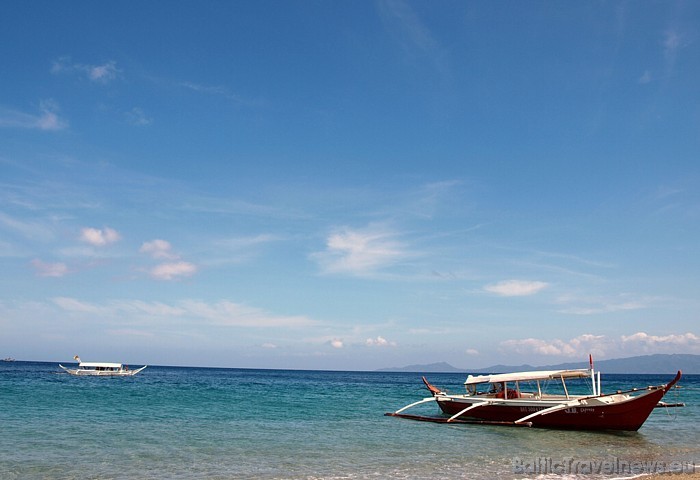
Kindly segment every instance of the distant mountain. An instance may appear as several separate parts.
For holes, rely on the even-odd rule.
[[[678,370],[682,370],[686,374],[700,374],[700,355],[686,354],[656,354],[624,358],[595,361],[595,369],[605,373],[638,374],[673,374]],[[441,372],[448,373],[462,372],[467,373],[497,373],[536,370],[553,370],[583,368],[588,368],[588,361],[539,366],[523,365],[516,366],[496,365],[485,368],[472,369],[455,367],[445,362],[422,365],[411,365],[404,367],[382,369],[379,371],[433,373]]]

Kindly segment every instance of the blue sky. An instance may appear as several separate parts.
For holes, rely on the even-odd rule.
[[[67,9],[47,0],[5,4],[0,21],[0,312],[0,357],[67,362],[77,353],[85,360],[177,365],[361,370],[443,361],[465,368],[497,364],[546,364],[657,353],[700,353],[700,5],[695,2],[496,2],[369,2],[75,2]]]

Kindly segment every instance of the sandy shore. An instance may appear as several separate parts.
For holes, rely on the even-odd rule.
[[[693,473],[677,472],[679,473],[665,473],[649,475],[642,478],[658,478],[662,479],[664,478],[675,477],[679,479],[686,480],[700,480],[700,471],[697,471]]]

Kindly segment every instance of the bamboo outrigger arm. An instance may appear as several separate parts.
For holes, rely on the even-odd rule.
[[[456,414],[451,417],[447,420],[448,423],[451,422],[461,416],[465,413],[473,409],[483,406],[489,405],[495,402],[485,401],[481,402],[472,404],[468,407],[460,411]]]
[[[513,423],[519,424],[524,423],[528,420],[537,416],[546,415],[558,411],[567,409],[580,404],[581,403],[577,400],[558,405],[543,409],[528,415],[517,420]]]
[[[421,400],[408,405],[394,412],[394,414],[399,414],[404,411],[417,405],[438,400],[434,397],[428,397],[430,398],[425,398]]]

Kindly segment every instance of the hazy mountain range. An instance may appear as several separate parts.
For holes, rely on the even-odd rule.
[[[605,373],[640,374],[652,374],[661,373],[674,374],[678,370],[682,370],[686,374],[700,374],[700,355],[688,354],[656,354],[624,358],[595,361],[595,369]],[[588,368],[588,361],[535,366],[529,365],[496,365],[484,368],[457,368],[445,362],[421,365],[410,365],[402,367],[379,369],[381,371],[432,373],[439,372],[450,373],[454,372],[475,373],[497,373],[536,370],[552,370],[582,368]]]

